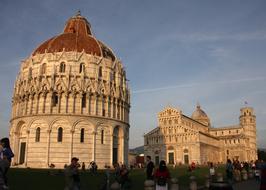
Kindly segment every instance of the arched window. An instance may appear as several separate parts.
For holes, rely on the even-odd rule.
[[[99,77],[102,77],[102,66],[100,66],[99,69]]]
[[[104,144],[104,130],[101,130],[101,144]]]
[[[82,94],[82,108],[85,108],[86,106],[86,94],[84,94],[86,93]]]
[[[83,73],[85,70],[85,64],[83,63],[80,64],[79,73]]]
[[[62,142],[63,138],[63,128],[61,127],[57,129],[59,130],[58,131],[57,142]]]
[[[47,67],[46,63],[43,63],[41,67],[41,74],[45,74],[46,72],[46,67]]]
[[[80,138],[80,142],[83,143],[84,141],[84,128],[81,129]]]
[[[40,128],[39,126],[36,130],[35,142],[40,142]]]
[[[52,106],[54,107],[58,105],[59,97],[58,99],[58,94],[54,92],[52,95]]]
[[[65,71],[65,63],[63,62],[61,63],[60,64],[59,71],[60,73],[64,73]]]

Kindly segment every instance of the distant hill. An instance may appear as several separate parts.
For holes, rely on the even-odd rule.
[[[144,152],[144,146],[140,146],[132,149],[130,149],[130,153],[131,152],[138,154],[143,154]]]

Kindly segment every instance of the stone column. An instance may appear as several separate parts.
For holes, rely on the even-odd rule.
[[[46,99],[46,104],[48,100],[49,104],[49,112],[47,113],[52,113],[53,108],[52,103],[53,99],[52,101],[53,93],[54,92],[50,91],[47,96]]]
[[[14,131],[12,136],[11,147],[13,151],[17,153],[20,152],[18,151],[19,147],[18,149],[19,145],[19,133],[15,131]],[[19,162],[18,157],[18,155],[16,154],[15,153],[14,158],[12,162],[14,165],[14,163],[18,163]]]
[[[73,93],[72,96],[72,113],[75,113],[76,109],[75,107],[76,107],[75,103],[76,104],[75,98],[76,100],[76,93]]]
[[[64,113],[68,113],[69,99],[69,94],[66,92],[64,96],[65,98],[65,104]]]
[[[25,167],[27,167],[28,153],[28,149],[29,145],[28,147],[29,139],[30,130],[25,131],[27,132],[26,146],[25,155]]]
[[[98,98],[96,94],[94,96],[94,111],[95,115],[98,115],[98,110],[99,112],[98,107]]]
[[[39,110],[39,106],[40,94],[37,94],[36,97],[36,107],[35,114],[38,114]]]
[[[81,102],[82,95],[79,93],[77,93],[75,97],[75,109],[74,113],[81,114],[82,113],[81,108],[82,110],[82,100]]]
[[[24,100],[25,104],[25,108],[24,113],[23,115],[27,115],[28,107],[28,102],[29,98],[28,94],[25,98],[25,102]]]
[[[31,115],[33,110],[33,108],[34,96],[32,93],[29,97],[30,101],[29,111],[29,115]]]
[[[117,101],[114,97],[113,102],[113,118],[116,119],[117,117],[117,104],[116,103]]]
[[[51,129],[48,129],[47,132],[47,153],[46,151],[47,155],[47,159],[46,157],[47,161],[47,167],[49,167],[50,157],[50,141]]]
[[[112,167],[113,161],[113,127],[110,135],[110,167]]]
[[[113,113],[113,98],[110,98],[110,116],[112,119],[114,114]]]
[[[17,101],[16,112],[16,116],[19,116],[20,106],[20,101],[21,103],[20,97]]]
[[[124,151],[124,142],[125,144],[124,139],[124,133],[120,138],[120,144],[121,142],[120,149],[121,147],[120,151],[121,161],[124,165],[124,156],[125,152]]]
[[[122,100],[121,105],[121,120],[124,121],[124,102]]]
[[[93,141],[92,152],[92,160],[95,161],[96,157],[95,153],[96,155],[96,136],[97,132],[95,131],[92,132],[93,137]]]
[[[87,101],[87,114],[90,115],[91,113],[91,96],[88,92],[86,95]]]
[[[59,93],[58,94],[58,100],[57,113],[60,113],[61,111],[61,106],[62,96],[62,92],[61,92]]]
[[[71,160],[73,156],[73,141],[74,129],[71,129],[70,132],[70,139],[71,137],[70,142],[70,147],[69,156],[69,160]]]
[[[42,104],[41,109],[41,113],[45,113],[46,103],[46,93],[43,93],[41,97],[42,97]]]

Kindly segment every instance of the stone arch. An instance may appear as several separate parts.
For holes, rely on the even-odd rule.
[[[56,124],[60,122],[64,122],[65,123],[69,126],[71,125],[69,121],[65,119],[61,118],[57,118],[53,120],[49,123],[49,130],[52,130],[52,127]],[[71,127],[68,128],[71,129]],[[57,128],[59,128],[58,126]]]
[[[73,156],[79,157],[80,161],[85,163],[85,165],[89,165],[89,164],[93,159],[94,161],[94,139],[95,125],[91,122],[88,120],[84,119],[80,119],[76,121],[75,121],[72,126],[73,136]],[[81,130],[84,129],[83,140],[82,142],[81,140]]]
[[[86,124],[93,127],[93,131],[95,131],[95,126],[94,128],[95,125],[91,122],[88,120],[84,119],[80,119],[78,120],[73,123],[72,130],[76,130],[77,128],[78,126],[79,128],[79,124],[83,123],[87,123]]]
[[[14,158],[13,162],[17,164],[25,164],[27,151],[26,148],[27,150],[26,144],[27,146],[28,132],[28,128],[26,123],[24,120],[20,120],[19,122],[15,124],[13,131],[14,135],[12,139],[11,140],[11,145],[12,147],[14,152],[18,152],[17,153]]]
[[[67,120],[63,118],[55,118],[49,125],[49,140],[48,144],[49,150],[48,160],[48,164],[54,164],[56,168],[57,167],[63,167],[65,163],[66,164],[69,163],[70,158],[72,149],[72,136],[71,123]],[[62,129],[62,141],[58,141],[59,134],[58,131],[61,127]]]
[[[26,122],[22,120],[18,122],[14,128],[15,128],[14,131],[16,133],[20,133],[21,127],[26,124]]]
[[[117,125],[113,127],[112,138],[113,138],[112,141],[113,142],[112,145],[112,164],[114,164],[119,163],[124,161],[124,136],[125,132],[123,127],[118,125]]]
[[[45,120],[41,119],[34,119],[30,121],[28,125],[29,133],[29,142],[30,144],[35,143],[36,131],[39,126],[40,129],[40,142],[47,142],[47,134],[48,128],[49,130],[48,124]]]

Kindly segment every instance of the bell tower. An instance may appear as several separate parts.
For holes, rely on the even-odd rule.
[[[248,144],[247,151],[247,159],[250,160],[256,160],[257,158],[257,152],[256,133],[256,116],[255,116],[253,108],[245,106],[246,107],[241,108],[240,111],[239,122],[241,127],[243,127],[245,136],[246,136],[246,140],[249,142],[245,142]]]

